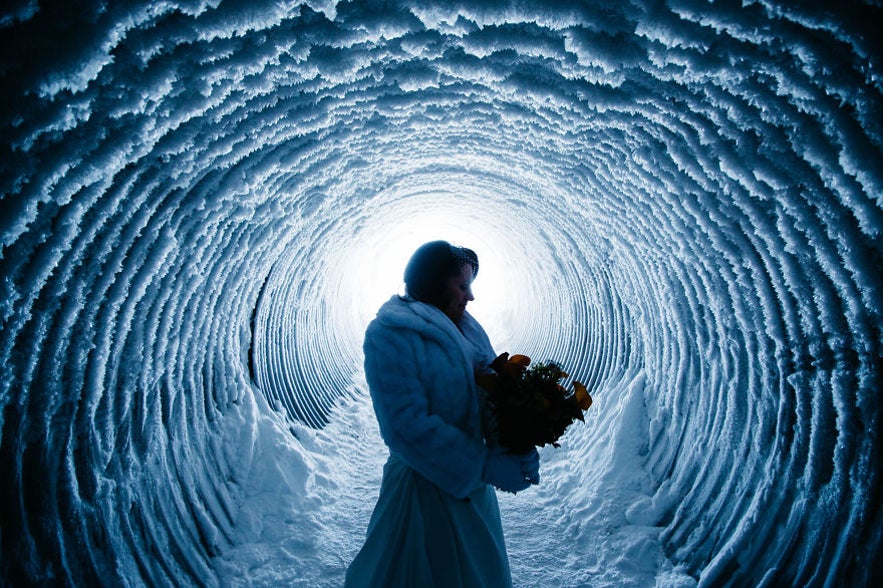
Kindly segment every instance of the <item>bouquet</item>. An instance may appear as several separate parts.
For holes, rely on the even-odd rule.
[[[583,412],[591,406],[592,400],[583,383],[574,381],[574,391],[568,391],[559,382],[568,376],[559,364],[552,361],[545,363],[537,363],[528,368],[531,361],[528,356],[503,353],[490,364],[495,373],[477,376],[477,384],[486,390],[488,403],[495,422],[493,434],[500,445],[517,453],[524,453],[536,446],[552,445],[558,447],[557,441],[567,428],[577,419],[584,421]]]

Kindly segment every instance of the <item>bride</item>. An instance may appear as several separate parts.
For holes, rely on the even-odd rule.
[[[405,269],[406,296],[394,296],[382,305],[366,332],[364,345],[366,377],[382,437],[390,449],[377,502],[369,524],[365,543],[346,573],[346,587],[469,587],[512,586],[495,488],[515,493],[539,482],[537,450],[515,455],[488,444],[484,435],[482,398],[474,377],[486,371],[495,354],[484,329],[465,309],[472,297],[471,284],[478,272],[478,258],[472,250],[454,246],[444,241],[432,241],[416,249]]]

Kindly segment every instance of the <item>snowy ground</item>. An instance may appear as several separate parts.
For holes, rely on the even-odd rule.
[[[692,586],[696,581],[672,568],[657,542],[660,530],[629,511],[630,507],[650,502],[640,455],[646,444],[641,432],[647,432],[643,377],[626,378],[621,388],[598,395],[585,424],[576,423],[557,450],[549,447],[542,449],[541,484],[516,496],[500,493],[501,511],[515,586]],[[366,395],[341,405],[332,423],[322,431],[296,429],[299,442],[280,427],[276,445],[269,444],[255,464],[246,502],[242,504],[236,544],[218,558],[217,565],[223,583],[232,586],[269,586],[340,587],[347,565],[360,547],[379,488],[381,470],[386,454]],[[290,467],[271,465],[290,452]]]

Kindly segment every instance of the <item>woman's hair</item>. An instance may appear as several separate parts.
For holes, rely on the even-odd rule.
[[[417,300],[440,306],[444,303],[444,290],[447,279],[458,274],[466,264],[470,264],[473,270],[473,278],[477,276],[479,267],[477,255],[471,249],[454,246],[445,241],[433,241],[420,246],[411,257],[405,269],[404,276],[407,295]]]

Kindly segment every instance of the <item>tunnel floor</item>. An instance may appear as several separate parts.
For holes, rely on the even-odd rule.
[[[637,434],[645,417],[643,378],[630,375],[618,385],[597,395],[584,423],[574,423],[557,448],[541,448],[541,484],[516,495],[498,493],[514,586],[647,586],[663,580],[667,586],[694,586],[696,581],[667,561],[658,540],[660,529],[633,514],[634,507],[648,501],[653,489],[647,487],[642,454],[647,443]],[[379,491],[382,467],[388,452],[380,438],[367,391],[338,403],[328,426],[321,430],[280,424],[280,439],[296,437],[306,454],[293,453],[291,477],[296,477],[303,458],[312,472],[305,486],[286,495],[276,476],[286,472],[261,473],[260,456],[236,525],[241,534],[216,560],[220,581],[226,585],[261,586],[284,585],[326,587],[341,586],[347,566],[360,547]]]

